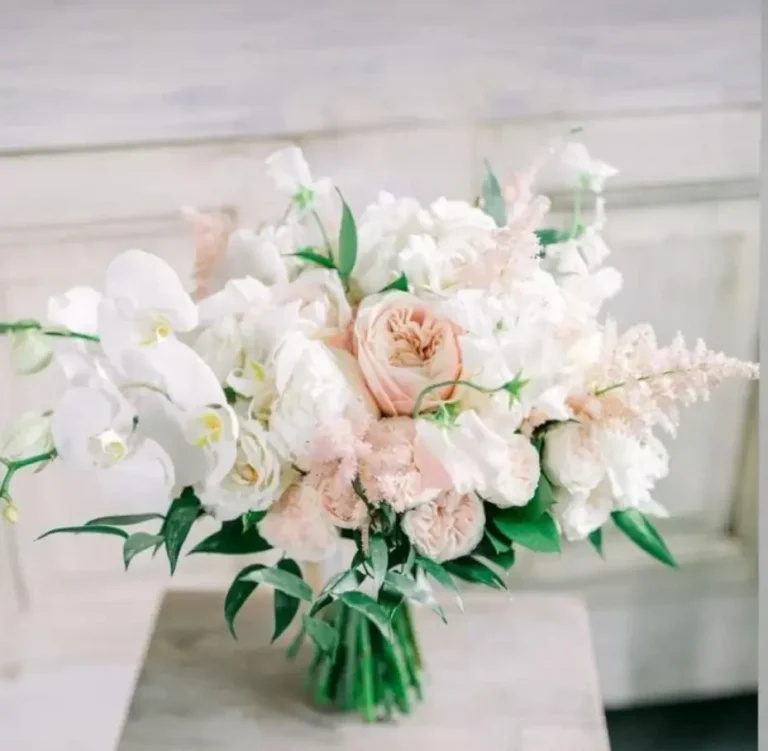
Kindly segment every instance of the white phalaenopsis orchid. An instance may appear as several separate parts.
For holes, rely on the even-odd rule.
[[[92,472],[95,480],[103,491],[112,508],[164,510],[172,498],[175,481],[174,468],[170,458],[157,442],[149,438],[140,438],[136,431],[136,411],[112,384],[94,379],[90,387],[75,386],[67,391],[54,409],[51,428],[57,455],[61,460]]]

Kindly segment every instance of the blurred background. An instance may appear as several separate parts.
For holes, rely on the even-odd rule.
[[[263,175],[266,155],[290,142],[302,146],[316,176],[333,176],[354,208],[360,209],[382,189],[428,201],[438,197],[474,199],[487,157],[502,180],[527,164],[549,141],[577,125],[590,152],[620,169],[607,190],[607,239],[626,285],[609,309],[623,325],[648,320],[664,340],[680,330],[736,357],[757,358],[760,16],[758,0],[586,0],[390,2],[199,0],[160,3],[143,0],[0,0],[0,319],[44,316],[46,297],[76,284],[98,284],[111,257],[131,246],[157,252],[185,273],[192,268],[191,230],[180,217],[180,207],[231,208],[245,227],[276,218],[283,207]],[[682,568],[671,573],[623,540],[607,536],[604,562],[586,544],[556,557],[522,558],[509,575],[510,588],[577,591],[587,599],[600,678],[614,749],[756,749],[756,712],[750,696],[757,684],[756,529],[756,391],[751,385],[729,384],[709,403],[691,410],[670,449],[672,470],[657,494],[673,515],[660,527]],[[45,529],[99,516],[99,499],[82,480],[56,467],[39,476],[21,476],[15,486],[21,517],[17,526],[0,525],[0,730],[23,720],[26,734],[6,747],[15,751],[107,751],[116,740],[159,596],[169,584],[165,561],[138,560],[125,575],[112,539],[57,538],[33,543]],[[5,424],[61,385],[55,372],[15,379],[1,356],[0,424]],[[189,559],[173,579],[176,587],[222,587],[243,564]],[[556,182],[543,185],[557,212],[570,210],[566,194]],[[679,701],[715,698],[723,701],[674,710]]]

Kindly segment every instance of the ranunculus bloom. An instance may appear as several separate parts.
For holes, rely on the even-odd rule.
[[[300,561],[320,561],[329,558],[336,550],[339,538],[338,533],[331,521],[323,512],[320,496],[317,489],[306,483],[302,482],[291,486],[269,510],[259,525],[259,530],[266,541],[276,548],[283,550],[287,555]]]
[[[474,493],[461,495],[453,491],[444,491],[433,501],[421,505],[405,514],[402,521],[402,527],[418,553],[438,562],[449,560],[468,554],[476,547],[482,537],[485,523],[485,516],[482,503]]]
[[[360,462],[360,478],[371,502],[387,502],[399,513],[434,499],[445,484],[444,472],[434,473],[436,459],[431,462],[424,460],[424,451],[417,450],[417,437],[414,420],[406,417],[397,417],[378,421],[372,424],[366,435],[366,440],[370,446],[369,455]]]
[[[372,296],[363,301],[359,308],[354,331],[356,353],[361,370],[371,392],[385,416],[410,415],[422,390],[429,385],[458,379],[461,372],[461,354],[457,339],[458,329],[453,323],[436,315],[428,303],[405,292],[392,291],[379,295]],[[452,396],[455,386],[449,385],[429,393],[422,403],[423,408],[429,408]]]

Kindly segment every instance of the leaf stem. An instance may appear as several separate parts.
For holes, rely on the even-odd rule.
[[[333,259],[332,247],[328,236],[321,219],[314,207],[310,212],[316,223],[323,239],[324,244],[331,260]]]
[[[11,481],[14,475],[18,470],[31,465],[48,461],[56,457],[57,453],[55,449],[51,449],[50,451],[27,458],[16,460],[3,460],[7,470],[0,485],[0,499],[8,498],[8,493]]]
[[[651,380],[655,378],[687,372],[693,370],[693,368],[681,368],[677,369],[672,369],[657,373],[652,373],[642,376],[625,380],[611,385],[598,390],[593,393],[594,396],[598,397],[611,391],[625,387],[629,382],[642,382]]]
[[[30,320],[17,320],[19,321],[0,322],[0,334],[5,334],[32,330],[36,330],[44,335],[54,337],[79,339],[94,342],[101,342],[98,336],[80,332],[57,328],[45,327],[38,321]]]
[[[415,419],[420,413],[422,403],[428,394],[435,390],[444,388],[450,386],[462,386],[467,387],[488,395],[504,390],[507,385],[506,383],[496,388],[491,388],[483,387],[466,380],[459,379],[457,380],[444,381],[429,385],[422,390],[417,398],[412,415]]]

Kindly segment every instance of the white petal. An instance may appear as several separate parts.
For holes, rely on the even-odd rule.
[[[51,297],[48,302],[47,318],[52,323],[72,331],[96,335],[98,322],[97,311],[102,296],[99,292],[89,287],[78,286],[72,288],[62,295]]]
[[[311,187],[313,181],[309,167],[300,148],[296,147],[290,147],[278,151],[269,156],[266,161],[267,171],[268,176],[275,182],[277,189],[291,196],[295,195],[302,186]]]
[[[156,511],[163,512],[167,509],[175,482],[174,468],[169,456],[154,440],[144,440],[130,456],[108,469],[98,470],[96,474],[97,481],[104,493],[106,500],[114,510],[122,513],[134,511]]]
[[[40,372],[48,366],[53,359],[53,348],[45,335],[33,329],[11,333],[11,344],[10,361],[15,372],[21,375],[30,375]]]
[[[174,270],[164,261],[157,256],[133,248],[121,254],[110,263],[106,276],[105,294],[114,300],[122,313],[142,311],[167,314],[175,331],[188,331],[197,325],[197,308]]]

